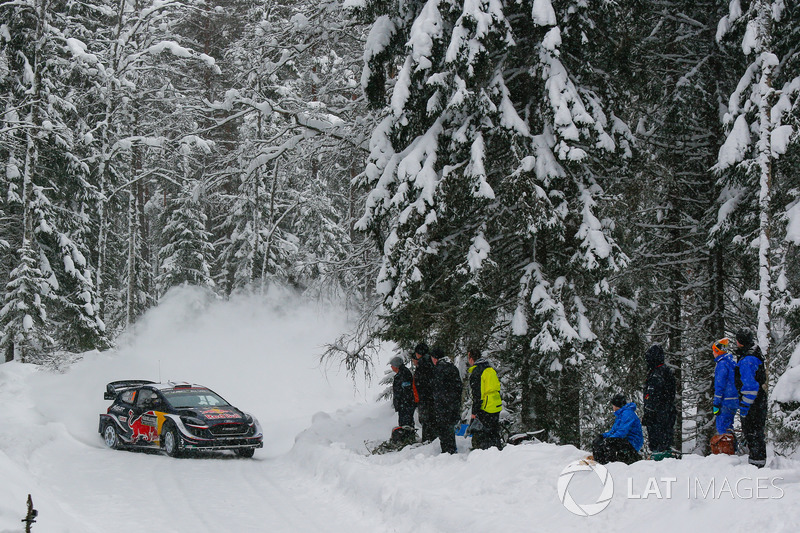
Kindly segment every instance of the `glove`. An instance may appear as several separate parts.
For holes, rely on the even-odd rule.
[[[717,415],[720,411],[719,407],[714,406],[712,410],[713,415]]]

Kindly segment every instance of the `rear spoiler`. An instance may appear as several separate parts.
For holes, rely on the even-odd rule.
[[[155,382],[147,380],[121,380],[108,383],[104,395],[104,400],[114,400],[121,391],[144,384],[151,384]]]

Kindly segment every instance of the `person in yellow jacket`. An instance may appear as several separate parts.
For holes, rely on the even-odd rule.
[[[495,370],[481,355],[479,350],[472,348],[467,354],[470,387],[472,398],[472,426],[476,426],[475,419],[477,419],[484,428],[478,431],[472,430],[472,449],[486,449],[492,446],[502,449],[499,427],[499,416],[502,409],[502,401],[500,395],[500,383]]]

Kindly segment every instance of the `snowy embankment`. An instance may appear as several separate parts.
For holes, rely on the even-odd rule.
[[[229,302],[214,301],[198,291],[175,292],[141,321],[137,329],[117,352],[88,354],[62,375],[15,363],[0,366],[0,532],[20,531],[28,492],[40,514],[34,532],[159,531],[389,532],[534,531],[717,531],[778,532],[794,530],[800,521],[800,467],[796,461],[773,460],[774,467],[758,471],[739,457],[712,457],[609,465],[615,492],[607,508],[591,518],[573,515],[561,504],[556,486],[562,469],[586,453],[572,447],[540,444],[470,452],[468,440],[459,437],[457,456],[440,455],[437,442],[385,455],[369,455],[366,444],[387,438],[396,418],[388,403],[375,404],[376,385],[361,384],[358,395],[344,376],[317,368],[318,347],[346,328],[340,312],[325,312],[295,303],[265,304],[258,298],[237,298]],[[106,382],[124,378],[158,379],[159,365],[162,378],[204,383],[260,419],[266,433],[265,446],[253,459],[238,459],[228,452],[177,460],[158,454],[106,450],[97,432],[97,417],[109,404],[101,398]],[[579,503],[595,503],[601,483],[591,472],[579,472],[569,485],[569,494]],[[385,352],[377,370],[383,371],[390,354]]]
[[[383,420],[392,414],[388,406],[364,406],[331,414],[316,414],[311,428],[299,435],[294,449],[286,456],[314,475],[321,485],[336,487],[338,491],[382,513],[383,520],[397,531],[447,532],[476,531],[522,532],[536,530],[558,532],[646,531],[651,532],[702,531],[793,532],[800,521],[800,462],[783,459],[774,460],[775,467],[759,470],[747,464],[746,457],[688,455],[681,460],[643,461],[628,466],[618,462],[607,466],[615,487],[609,506],[595,516],[583,517],[570,513],[560,502],[556,484],[564,467],[587,454],[573,447],[543,443],[507,447],[503,450],[469,451],[468,439],[458,438],[459,455],[440,455],[437,443],[379,456],[366,455],[364,441],[382,438],[387,433]],[[595,473],[579,472],[569,485],[569,492],[579,504],[595,503],[602,487]]]

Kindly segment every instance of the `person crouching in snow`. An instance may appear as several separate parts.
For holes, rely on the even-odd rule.
[[[644,441],[641,422],[635,411],[637,406],[632,402],[628,404],[623,394],[617,394],[610,400],[615,416],[615,421],[611,429],[596,438],[593,443],[593,459],[601,464],[615,461],[619,461],[630,464],[640,459],[639,451],[642,447]]]
[[[736,363],[729,352],[730,342],[728,338],[723,338],[713,343],[712,350],[715,362],[713,413],[715,417],[717,435],[711,438],[711,450],[713,454],[723,453],[733,454],[735,450],[735,440],[733,436],[733,430],[734,416],[739,406],[738,392],[736,387],[735,378]]]

